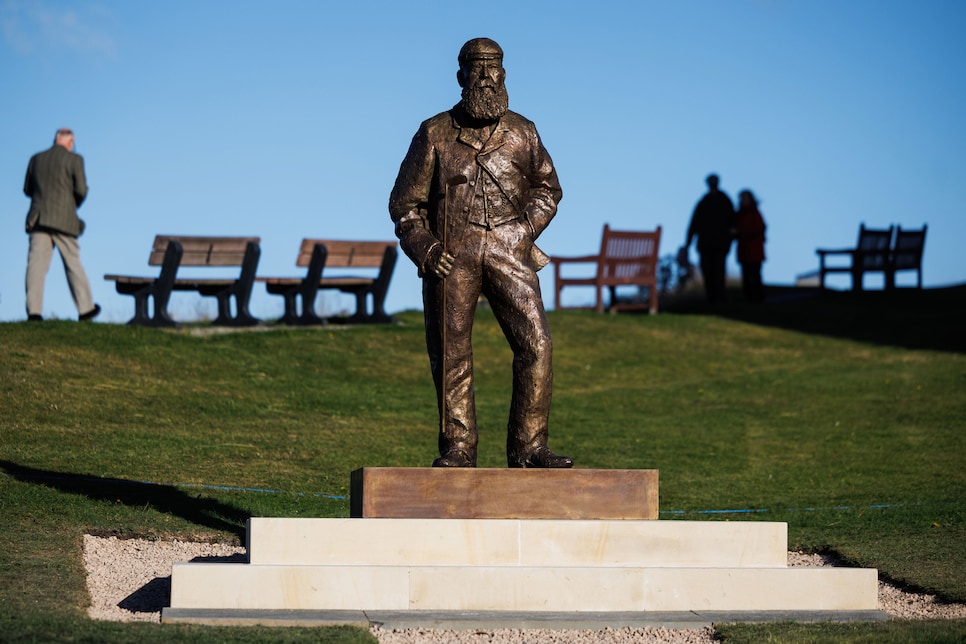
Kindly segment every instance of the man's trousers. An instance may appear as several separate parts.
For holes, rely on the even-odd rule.
[[[80,260],[78,239],[74,236],[50,230],[35,230],[29,233],[29,246],[26,276],[26,307],[28,315],[42,315],[45,279],[49,269],[54,247],[58,250],[62,259],[68,283],[73,300],[79,314],[89,313],[95,307],[89,281]]]

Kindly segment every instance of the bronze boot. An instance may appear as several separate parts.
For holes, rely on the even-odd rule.
[[[511,456],[507,459],[509,468],[528,468],[559,469],[571,468],[573,465],[573,458],[566,456],[558,455],[553,452],[546,446],[542,446],[535,449],[524,456]]]

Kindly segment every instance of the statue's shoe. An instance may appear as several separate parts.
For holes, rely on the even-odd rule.
[[[524,458],[519,458],[511,459],[508,464],[510,468],[532,468],[555,469],[571,468],[573,465],[573,459],[567,456],[557,455],[548,448],[549,447],[539,447]]]
[[[476,463],[462,450],[451,450],[436,458],[433,462],[432,467],[476,467]]]

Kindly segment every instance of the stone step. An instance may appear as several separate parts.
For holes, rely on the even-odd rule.
[[[787,558],[787,525],[779,522],[717,521],[453,519],[321,519],[253,518],[248,521],[248,557],[251,564],[410,565],[565,566],[712,567],[785,567]]]
[[[367,467],[352,471],[350,479],[350,515],[359,518],[514,519],[658,519],[658,470],[527,469],[487,468],[431,468]]]
[[[292,565],[201,563],[177,563],[172,570],[171,609],[285,610],[405,610],[618,612],[623,611],[857,611],[877,609],[877,571],[873,569],[831,568],[710,568],[471,566],[411,565]]]

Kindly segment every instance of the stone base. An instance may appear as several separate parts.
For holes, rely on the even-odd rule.
[[[787,526],[783,523],[748,521],[658,521],[658,474],[656,470],[569,470],[406,468],[364,468],[351,473],[351,518],[325,519],[252,518],[248,525],[248,563],[177,563],[171,573],[171,607],[162,612],[162,621],[238,619],[240,623],[290,623],[302,620],[342,620],[346,623],[380,623],[372,615],[394,615],[397,622],[411,617],[423,624],[483,615],[491,622],[508,619],[531,625],[558,615],[574,617],[569,623],[613,619],[601,627],[657,615],[718,614],[755,616],[822,615],[827,619],[878,618],[877,571],[869,568],[787,568]]]
[[[362,468],[351,473],[350,511],[353,518],[482,519],[658,519],[658,470],[640,470],[428,468]]]

